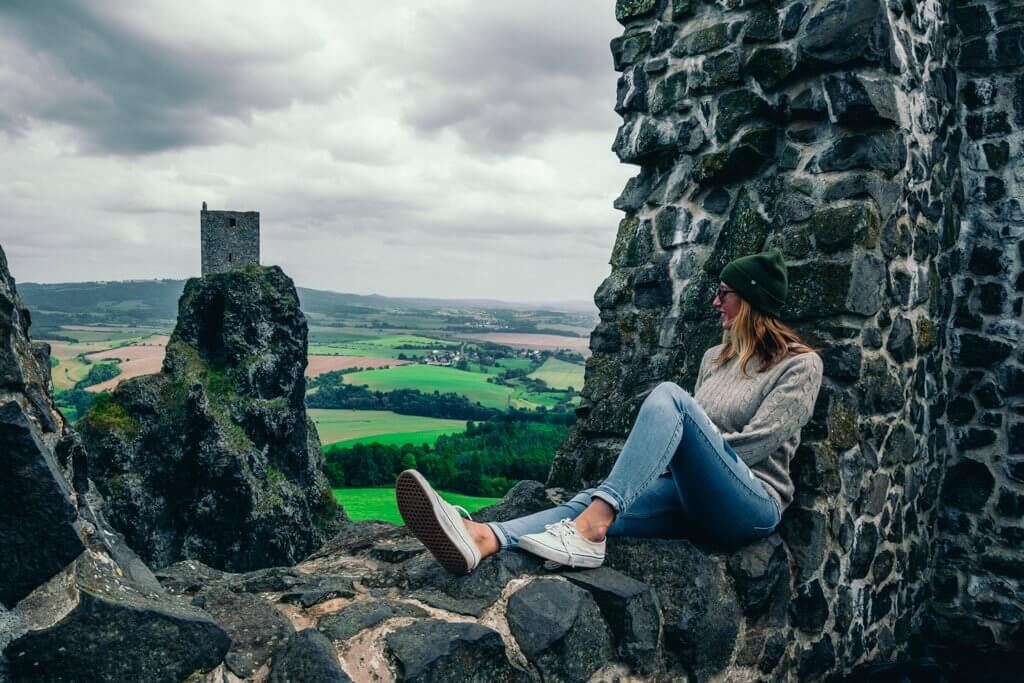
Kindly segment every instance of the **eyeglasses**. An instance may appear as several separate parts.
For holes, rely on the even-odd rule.
[[[728,294],[736,294],[736,291],[732,289],[727,289],[720,286],[717,290],[717,299],[724,300]]]

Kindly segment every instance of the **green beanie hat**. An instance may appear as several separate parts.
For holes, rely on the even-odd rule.
[[[786,266],[781,254],[776,248],[768,251],[738,258],[728,263],[721,272],[720,279],[731,287],[745,300],[759,311],[778,317],[786,298],[788,281]]]

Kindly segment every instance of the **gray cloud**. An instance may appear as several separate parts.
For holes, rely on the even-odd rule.
[[[606,128],[616,120],[611,110],[615,80],[608,48],[608,18],[593,10],[592,1],[555,3],[530,0],[509,4],[494,4],[485,12],[469,11],[469,6],[421,9],[414,18],[417,29],[432,37],[395,53],[395,58],[408,75],[410,101],[403,108],[403,118],[425,134],[447,129],[453,131],[478,151],[489,153],[511,153],[556,131]],[[604,82],[606,91],[594,86]]]
[[[317,43],[315,35],[307,36],[312,44],[298,41],[285,53],[269,47],[255,50],[227,47],[215,51],[186,33],[176,33],[173,18],[151,13],[150,26],[128,23],[100,10],[118,11],[119,5],[71,1],[37,2],[31,0],[9,0],[0,5],[1,60],[9,66],[0,75],[5,96],[0,113],[0,125],[9,132],[24,132],[24,116],[67,125],[80,134],[84,152],[135,155],[216,142],[223,136],[223,119],[248,120],[255,111],[284,107],[296,99],[322,100],[342,89],[343,79],[311,80],[290,70],[301,68],[301,59]]]
[[[608,271],[608,255],[620,216],[611,205],[632,169],[619,165],[609,148],[619,121],[613,107],[615,83],[607,42],[621,31],[611,9],[587,0],[503,3],[456,0],[373,4],[360,0],[295,0],[286,7],[219,0],[113,2],[0,0],[0,128],[9,144],[0,145],[0,241],[21,281],[53,281],[193,276],[199,267],[198,214],[202,200],[214,208],[261,211],[264,261],[280,264],[302,285],[345,291],[421,296],[588,300]]]

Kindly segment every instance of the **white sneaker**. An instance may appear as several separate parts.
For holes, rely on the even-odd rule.
[[[418,540],[422,542],[444,568],[455,574],[468,574],[479,564],[481,557],[479,550],[462,521],[460,513],[471,520],[469,513],[463,507],[450,505],[439,496],[420,473],[412,469],[401,472],[397,479],[395,489],[398,509],[406,525]]]
[[[580,534],[572,520],[566,518],[554,524],[546,524],[544,532],[520,536],[518,547],[547,560],[545,567],[554,568],[560,564],[575,568],[595,568],[604,564],[606,541],[593,542],[585,538]]]

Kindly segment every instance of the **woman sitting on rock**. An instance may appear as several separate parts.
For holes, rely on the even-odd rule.
[[[693,396],[672,382],[660,383],[644,400],[628,438],[609,475],[598,487],[586,489],[562,505],[504,522],[479,523],[459,516],[466,510],[447,504],[415,469],[401,472],[396,484],[397,505],[406,525],[446,569],[457,574],[470,573],[484,557],[515,546],[546,559],[549,566],[596,567],[604,563],[606,535],[670,538],[694,537],[729,546],[740,546],[773,533],[795,489],[789,475],[789,463],[800,441],[800,431],[810,418],[821,383],[822,359],[796,333],[777,319],[787,292],[787,269],[778,250],[735,259],[722,270],[719,289],[713,303],[720,313],[724,342],[704,352]]]

